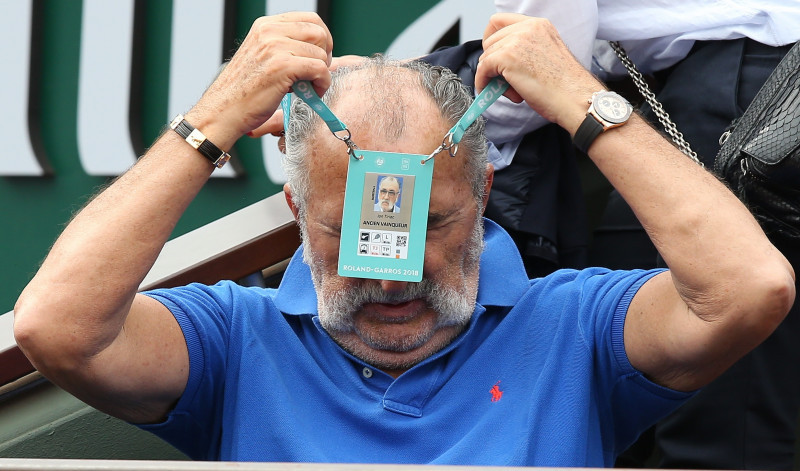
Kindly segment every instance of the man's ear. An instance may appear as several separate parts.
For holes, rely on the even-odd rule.
[[[293,214],[296,221],[298,220],[299,210],[292,199],[292,195],[291,188],[288,183],[285,183],[283,187],[284,195],[287,203],[289,207]]]
[[[490,192],[493,181],[494,169],[493,165],[491,163],[487,163],[486,172],[486,181],[484,190],[483,205],[483,213],[487,205]]]

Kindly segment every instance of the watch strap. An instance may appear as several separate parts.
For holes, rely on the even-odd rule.
[[[220,168],[226,164],[231,157],[229,153],[221,150],[209,140],[206,137],[200,130],[194,127],[186,121],[183,115],[179,114],[171,121],[169,127],[182,137],[187,143],[197,150],[213,164],[216,168]]]
[[[603,124],[598,121],[591,113],[587,113],[585,118],[577,130],[573,138],[573,142],[576,147],[584,153],[588,153],[589,148],[598,135],[603,132],[604,128]]]

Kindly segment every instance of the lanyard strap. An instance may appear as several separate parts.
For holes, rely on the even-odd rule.
[[[318,95],[309,81],[299,81],[294,84],[293,89],[294,93],[312,108],[323,120],[336,138],[342,140],[347,146],[349,155],[356,158],[355,151],[358,147],[351,139],[351,133],[344,123],[340,120],[334,114]],[[291,103],[291,99],[290,94],[286,94],[281,102],[281,106],[284,113],[284,129],[288,129],[289,115],[289,111]]]
[[[484,111],[500,97],[509,87],[508,82],[500,76],[495,76],[476,98],[465,113],[453,127],[448,132],[443,139],[441,145],[422,161],[423,164],[434,157],[435,155],[444,150],[448,150],[449,154],[454,158],[458,149],[458,145],[466,131]]]
[[[476,98],[463,116],[447,134],[452,135],[452,142],[457,145],[460,141],[469,126],[492,104],[508,89],[509,85],[500,75],[492,79]]]
[[[293,89],[294,93],[311,107],[323,120],[334,134],[338,132],[347,130],[346,125],[336,117],[330,109],[317,94],[309,81],[299,81],[294,84]]]
[[[493,78],[476,98],[465,113],[453,127],[446,134],[440,146],[422,162],[426,162],[443,150],[448,150],[451,156],[455,156],[458,149],[458,144],[467,130],[484,111],[492,104],[508,89],[509,85],[500,75]],[[323,120],[334,135],[348,146],[348,154],[356,158],[354,150],[358,148],[351,139],[351,134],[344,123],[340,120],[336,116],[317,94],[309,81],[297,81],[293,87],[294,93],[311,107]],[[289,110],[291,102],[290,94],[286,94],[281,104],[284,114],[284,128],[288,128]],[[336,133],[346,133],[341,135]]]

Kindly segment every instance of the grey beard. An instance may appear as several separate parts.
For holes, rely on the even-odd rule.
[[[304,245],[303,260],[309,265],[318,300],[318,308],[320,323],[329,332],[337,331],[344,333],[354,331],[353,314],[369,303],[400,303],[423,298],[429,307],[438,314],[437,327],[456,325],[465,325],[471,317],[474,310],[477,292],[467,293],[468,286],[464,285],[457,288],[444,285],[436,280],[424,279],[420,283],[409,282],[404,291],[388,293],[383,290],[378,283],[365,283],[345,289],[326,289],[321,262],[311,251],[306,231],[301,226],[301,234]],[[483,237],[484,231],[482,218],[478,216],[468,244],[468,250],[461,268],[464,276],[478,269],[479,262],[483,247]],[[475,285],[477,291],[477,281]]]
[[[437,327],[466,324],[474,311],[474,303],[470,303],[466,295],[458,290],[440,285],[429,280],[425,279],[418,283],[410,283],[403,292],[386,293],[377,283],[371,283],[355,286],[346,290],[338,290],[333,293],[326,293],[319,301],[320,322],[325,329],[330,331],[349,332],[354,331],[353,318],[353,313],[370,303],[401,303],[418,299],[424,299],[428,305],[438,314]]]

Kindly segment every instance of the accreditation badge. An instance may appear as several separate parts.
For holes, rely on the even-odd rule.
[[[341,233],[338,270],[340,276],[401,281],[418,282],[422,280],[428,216],[434,161],[421,162],[428,156],[374,151],[356,150],[354,158],[349,159]]]

